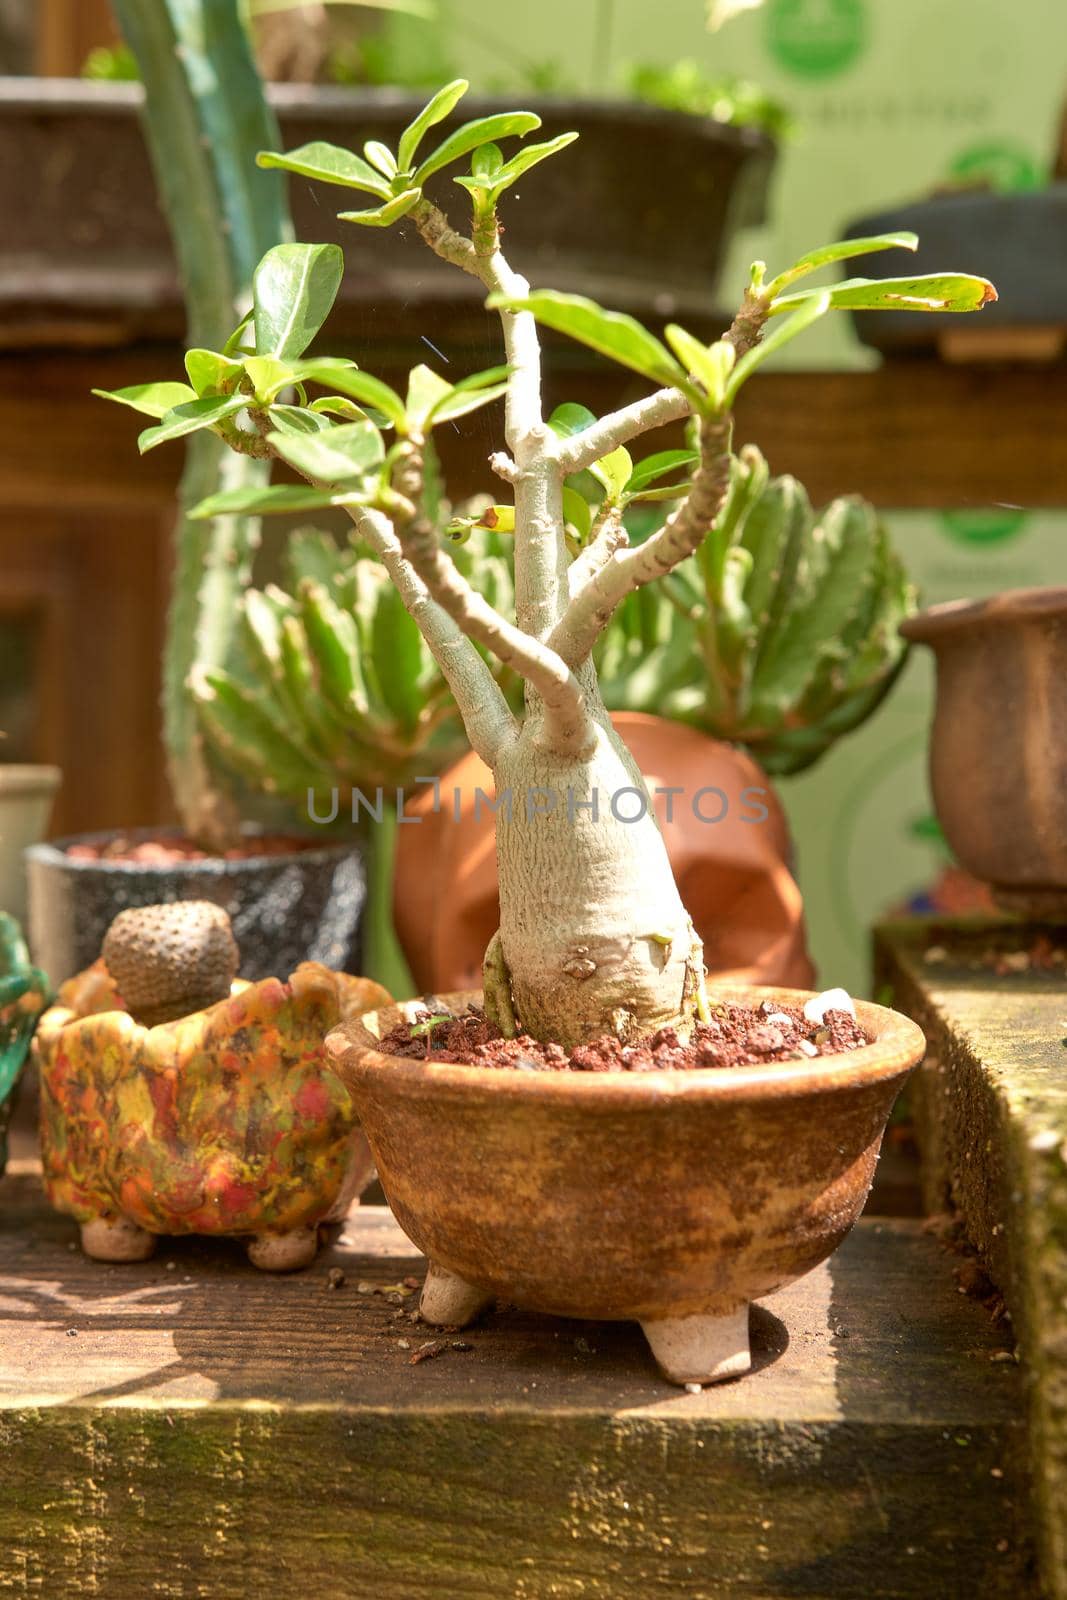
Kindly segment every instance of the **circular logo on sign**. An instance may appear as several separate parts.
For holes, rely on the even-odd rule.
[[[1022,532],[1028,519],[1027,511],[1005,508],[974,509],[944,511],[941,518],[943,530],[947,536],[960,543],[975,545],[997,544],[1011,540]]]
[[[949,177],[960,183],[987,186],[1001,192],[1026,191],[1043,188],[1047,181],[1045,172],[1030,150],[1009,140],[992,140],[966,148],[955,157],[949,169]]]
[[[867,43],[867,18],[864,0],[770,0],[765,16],[766,39],[770,55],[787,71],[806,78],[822,78],[836,75],[847,69],[862,55]]]

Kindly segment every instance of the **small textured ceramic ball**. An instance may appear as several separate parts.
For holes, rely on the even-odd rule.
[[[139,1022],[149,1027],[184,1016],[227,998],[239,964],[239,953],[228,914],[219,906],[207,901],[184,901],[123,910],[112,922],[104,939],[102,953],[107,969],[132,1016]]]

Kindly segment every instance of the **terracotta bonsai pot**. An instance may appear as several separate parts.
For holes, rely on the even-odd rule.
[[[935,806],[945,837],[962,865],[974,876],[988,883],[1001,906],[1040,918],[1067,919],[1067,587],[1011,590],[982,601],[940,604],[904,622],[900,631],[909,639],[930,645],[937,658],[937,696],[930,748],[930,776]]]
[[[674,786],[684,791],[673,801],[671,820],[659,813],[675,879],[704,944],[706,965],[717,981],[811,986],[816,977],[807,949],[802,897],[790,870],[791,843],[785,814],[766,774],[746,752],[677,723],[641,713],[618,712],[611,718],[651,788]],[[440,777],[440,806],[435,810],[433,789],[423,791],[405,807],[412,824],[398,828],[394,891],[395,926],[417,987],[427,994],[479,985],[485,948],[499,924],[494,816],[475,796],[494,792],[489,769],[470,752]],[[707,821],[723,808],[714,790],[726,797],[727,813],[719,822]],[[697,815],[692,797],[708,790]]]
[[[858,1019],[874,1042],[840,1057],[748,1068],[644,1073],[535,1073],[407,1060],[378,1052],[375,1041],[402,1019],[403,1007],[368,1013],[331,1033],[325,1045],[352,1095],[395,1218],[431,1262],[420,1309],[430,1323],[462,1325],[496,1296],[530,1309],[566,1316],[639,1321],[665,1376],[678,1383],[704,1383],[741,1374],[749,1368],[748,1304],[808,1272],[835,1249],[859,1215],[869,1190],[884,1128],[897,1093],[925,1050],[923,1034],[910,1020],[879,1006],[857,1002]],[[804,991],[716,986],[714,995],[741,1003],[804,1003]],[[454,1010],[479,997],[468,993],[444,997]]]
[[[229,998],[170,1023],[145,1028],[126,1011],[102,960],[61,987],[57,1003],[43,1015],[33,1046],[41,1077],[41,1136],[45,1187],[51,1203],[79,1221],[85,1253],[109,1261],[145,1259],[164,1233],[244,1236],[253,1264],[272,1271],[307,1266],[316,1254],[318,1224],[340,1218],[374,1171],[348,1095],[324,1056],[323,1039],[338,1023],[390,999],[381,986],[307,962],[286,983],[274,978],[250,985],[238,979]]]

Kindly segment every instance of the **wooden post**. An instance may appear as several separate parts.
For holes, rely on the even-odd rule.
[[[37,0],[36,71],[41,76],[79,77],[86,58],[93,48],[114,43],[118,37],[108,0]]]

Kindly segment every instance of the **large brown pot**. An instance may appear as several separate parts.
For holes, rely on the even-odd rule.
[[[705,961],[716,982],[778,983],[807,988],[816,978],[807,950],[801,893],[789,868],[791,847],[786,817],[765,773],[745,752],[672,721],[640,713],[620,712],[611,718],[652,790],[673,785],[684,792],[674,800],[669,821],[663,804],[656,805],[679,891],[704,945]],[[492,777],[484,763],[471,752],[441,775],[437,810],[433,789],[422,791],[405,809],[412,823],[399,829],[394,884],[394,912],[397,932],[419,991],[426,993],[468,988],[480,983],[484,951],[499,923],[494,817],[484,805],[476,806],[476,793],[493,794]],[[717,789],[728,798],[728,812],[721,822],[701,821],[691,802],[701,789]],[[715,816],[722,804],[710,795],[700,804],[705,817]]]
[[[930,746],[930,773],[935,808],[945,836],[960,862],[972,875],[989,883],[1002,906],[1040,917],[1067,918],[1067,587],[1011,590],[981,601],[942,603],[904,622],[900,630],[910,639],[930,645],[937,657],[937,699]]]
[[[925,1050],[923,1034],[909,1019],[874,1004],[856,1003],[859,1020],[874,1042],[842,1057],[725,1070],[543,1074],[404,1059],[378,1052],[375,1042],[402,1017],[403,1007],[368,1013],[330,1033],[325,1046],[354,1101],[390,1205],[400,1225],[431,1261],[420,1309],[431,1323],[462,1325],[496,1297],[539,1311],[574,1317],[639,1321],[666,1376],[679,1383],[716,1381],[749,1370],[748,1304],[810,1271],[836,1248],[858,1217],[869,1190],[887,1117],[902,1084]],[[737,987],[718,992],[740,1003],[804,1003],[805,992]],[[480,997],[470,993],[445,997],[454,1009]]]

